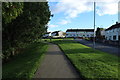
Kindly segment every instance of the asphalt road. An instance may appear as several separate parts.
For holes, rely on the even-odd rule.
[[[41,63],[40,67],[39,68],[35,74],[34,78],[72,78],[81,80],[79,75],[76,70],[70,62],[66,57],[62,51],[61,51],[57,45],[53,44],[49,44],[48,52],[46,54],[42,62]]]
[[[108,45],[100,43],[95,43],[95,49],[97,49],[105,52],[119,56],[120,56],[120,47],[115,47]],[[93,48],[93,42],[81,39],[82,40],[79,39],[74,40],[79,42],[80,42],[80,43]]]

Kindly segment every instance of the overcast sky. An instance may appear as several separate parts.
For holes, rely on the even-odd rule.
[[[93,2],[91,2],[87,0],[82,1],[78,0],[59,0],[62,2],[49,2],[50,9],[53,15],[54,13],[54,15],[55,16],[51,17],[51,21],[48,23],[49,29],[48,27],[48,31],[55,31],[59,30],[66,31],[68,29],[93,29],[94,25],[93,27],[93,19],[94,19],[93,15],[94,7]],[[107,28],[116,23],[117,20],[118,22],[118,2],[114,0],[109,0],[109,2],[104,0],[105,1],[101,0],[104,2],[96,2],[96,28],[98,27]]]

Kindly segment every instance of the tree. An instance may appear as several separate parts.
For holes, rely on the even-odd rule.
[[[9,23],[23,12],[23,3],[19,2],[14,3],[16,2],[3,2],[2,5],[2,11],[3,23],[6,23],[4,24]]]
[[[3,30],[3,54],[5,57],[6,58],[10,57],[12,54],[12,56],[14,55],[16,50],[24,47],[26,47],[22,45],[33,43],[31,42],[33,42],[42,37],[42,36],[46,31],[48,27],[46,26],[48,22],[50,19],[51,14],[49,8],[49,7],[47,2],[36,2],[32,3],[31,2],[27,2],[23,3],[24,7],[23,5],[22,13],[15,17],[16,18],[9,17],[9,19],[4,19],[5,22],[6,20],[6,24],[3,25],[4,29]],[[2,17],[5,18],[7,17]],[[8,16],[10,16],[9,14]]]
[[[96,31],[96,39],[101,40],[102,38],[101,32],[103,29],[104,28],[100,28],[98,27]]]

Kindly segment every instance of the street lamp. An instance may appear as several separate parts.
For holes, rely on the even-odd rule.
[[[95,12],[96,8],[96,3],[94,1],[94,34],[93,43],[93,47],[95,50],[95,16],[96,18],[95,14],[96,10]]]

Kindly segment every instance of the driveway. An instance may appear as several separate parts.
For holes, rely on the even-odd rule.
[[[120,47],[115,47],[101,43],[95,43],[95,49],[97,49],[105,52],[119,56],[120,56]],[[80,42],[80,43],[93,48],[93,42],[82,39],[81,40],[79,39],[74,40],[79,42]]]

